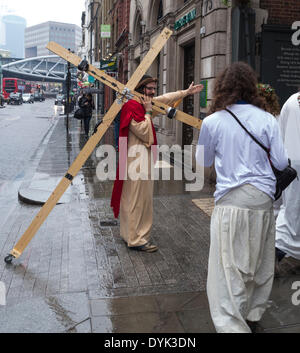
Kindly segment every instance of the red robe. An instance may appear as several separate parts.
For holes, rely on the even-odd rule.
[[[143,105],[134,100],[129,100],[122,108],[120,121],[119,142],[120,138],[124,137],[128,138],[129,128],[132,118],[137,122],[141,122],[145,120],[145,110]],[[113,189],[111,200],[111,206],[113,210],[115,218],[118,218],[120,209],[120,203],[122,192],[124,177],[125,177],[124,172],[127,169],[123,166],[120,166],[120,161],[127,161],[127,144],[123,146],[119,144],[119,162],[117,170],[116,178]],[[155,130],[152,122],[152,126],[154,141],[153,145],[157,145],[157,140]]]

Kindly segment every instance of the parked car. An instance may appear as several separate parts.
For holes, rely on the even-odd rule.
[[[23,103],[34,103],[34,98],[33,94],[29,93],[25,93],[24,95],[23,93]]]
[[[45,101],[45,97],[44,97],[43,93],[38,92],[34,92],[34,101],[41,101],[39,102]]]
[[[4,106],[5,101],[4,97],[0,92],[0,106]]]
[[[8,104],[19,104],[17,105],[23,104],[22,95],[21,93],[12,93],[14,92],[10,93],[9,98]]]
[[[64,94],[58,94],[56,97],[55,101],[55,105],[65,105],[66,103],[66,98]]]

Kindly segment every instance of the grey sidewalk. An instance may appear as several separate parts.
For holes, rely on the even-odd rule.
[[[70,118],[70,134],[66,134],[64,119],[60,118],[41,154],[37,153],[32,161],[32,178],[25,180],[19,189],[19,197],[28,203],[34,199],[34,204],[18,202],[2,225],[0,241],[0,281],[5,283],[7,294],[7,305],[0,308],[0,332],[102,332],[155,333],[164,332],[182,333],[215,332],[211,321],[205,292],[209,244],[209,215],[194,205],[191,199],[208,198],[212,197],[213,187],[206,186],[201,192],[191,194],[185,193],[182,182],[174,181],[166,182],[159,181],[155,184],[153,241],[160,247],[157,253],[148,254],[128,250],[119,236],[119,226],[105,226],[113,217],[109,204],[113,182],[99,182],[96,177],[96,167],[99,162],[94,151],[72,183],[61,203],[55,207],[20,258],[15,260],[12,265],[6,265],[3,260],[27,228],[40,208],[36,203],[43,201],[65,174],[85,143],[79,122]],[[261,323],[265,332],[300,332],[299,306],[293,305],[291,299],[296,290],[291,288],[293,282],[299,281],[300,277],[294,276],[275,280],[270,306]],[[113,140],[113,129],[109,129],[102,142],[110,144]]]

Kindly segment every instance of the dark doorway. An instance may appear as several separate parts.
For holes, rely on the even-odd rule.
[[[184,48],[184,89],[187,89],[194,80],[195,53],[195,47],[194,42],[193,44]],[[187,124],[183,124],[182,137],[182,145],[191,145],[193,140],[193,128]],[[183,109],[187,114],[194,115],[194,96],[190,95],[184,99],[183,104]]]

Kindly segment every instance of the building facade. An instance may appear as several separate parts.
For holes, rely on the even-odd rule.
[[[11,56],[11,54],[9,50],[1,49],[0,50],[0,58],[10,58]]]
[[[109,74],[121,82],[126,83],[128,80],[128,54],[129,36],[130,0],[86,0],[85,5],[85,10],[82,15],[82,27],[83,31],[82,50],[81,56],[88,58],[89,62],[95,66],[104,70]],[[103,84],[96,82],[95,84],[99,89],[99,93],[97,96],[97,106],[102,114],[108,110],[115,98],[115,92]],[[104,30],[103,25],[107,27]]]
[[[24,57],[24,36],[26,25],[26,20],[21,17],[13,15],[6,15],[1,18],[0,33],[1,31],[0,38],[0,48],[10,51],[12,57],[23,59]]]
[[[296,21],[300,21],[299,1],[293,0],[287,2],[283,0],[234,0],[230,1],[216,0],[137,0],[131,2],[130,17],[129,75],[132,74],[162,29],[167,26],[173,30],[173,34],[148,72],[159,79],[159,94],[180,89],[185,89],[192,81],[204,83],[206,90],[199,96],[189,97],[184,100],[180,107],[186,112],[197,117],[202,118],[206,116],[211,99],[214,80],[217,75],[226,65],[239,60],[248,62],[256,71],[260,79],[276,88],[282,104],[287,97],[300,84],[299,59],[299,48],[293,46],[290,39],[292,34],[291,26]],[[181,123],[164,119],[157,119],[155,123],[160,143],[187,145],[196,145],[198,139],[199,131]],[[281,36],[285,44],[276,44],[276,37]],[[288,57],[295,59],[287,63]],[[274,67],[278,72],[274,76]],[[276,47],[276,53],[271,51]]]
[[[206,116],[212,97],[214,79],[225,66],[236,61],[244,61],[250,64],[256,71],[260,81],[271,84],[276,90],[282,104],[291,93],[295,92],[300,84],[300,33],[296,35],[300,19],[300,0],[137,0],[108,0],[96,1],[86,0],[87,6],[94,9],[93,25],[86,24],[87,29],[93,29],[85,35],[92,38],[93,57],[96,62],[107,60],[116,54],[118,66],[115,75],[120,81],[127,82],[140,63],[163,28],[167,26],[173,30],[173,34],[150,68],[147,73],[158,78],[158,94],[187,88],[192,81],[204,84],[205,90],[200,94],[184,99],[178,108],[201,119]],[[159,117],[154,120],[159,143],[171,145],[175,144],[196,146],[199,135],[199,131],[177,121]],[[114,98],[112,91],[104,87],[104,112],[109,108]],[[109,38],[102,38],[100,28],[102,24],[110,25],[111,34]],[[98,21],[96,26],[95,21],[96,16]],[[292,37],[297,39],[292,43]],[[98,10],[95,14],[95,6]]]
[[[103,68],[105,68],[105,64],[110,64],[110,68],[107,72],[122,83],[126,83],[129,79],[128,62],[129,28],[130,10],[130,0],[118,0],[114,1],[108,0],[104,0],[100,19],[101,24],[108,25],[110,26],[110,38],[103,38],[103,34],[100,33],[99,42],[99,57]],[[115,92],[107,87],[104,87],[104,110],[107,111],[116,97]]]
[[[48,55],[52,54],[45,48],[49,41],[54,41],[66,48],[71,50],[77,53],[82,41],[82,37],[81,28],[76,25],[64,23],[56,22],[49,21],[44,23],[33,26],[26,28],[25,33],[25,58]]]
[[[130,24],[131,39],[129,50],[129,69],[131,74],[135,70],[163,28],[167,26],[173,30],[173,34],[149,70],[149,74],[158,78],[158,94],[189,88],[188,87],[191,82],[199,83],[200,81],[207,80],[207,85],[209,89],[217,71],[226,64],[226,52],[228,52],[228,37],[226,32],[228,11],[227,7],[218,3],[218,8],[207,8],[202,0],[192,0],[188,1],[180,0],[173,1],[163,0],[148,1],[131,1]],[[160,143],[187,145],[196,145],[198,137],[198,131],[190,126],[164,118],[156,118],[155,124]],[[179,108],[190,114],[200,118],[201,112],[206,113],[206,107],[200,108],[199,95],[185,98]],[[218,21],[209,14],[213,12]],[[199,33],[205,25],[205,32]]]

